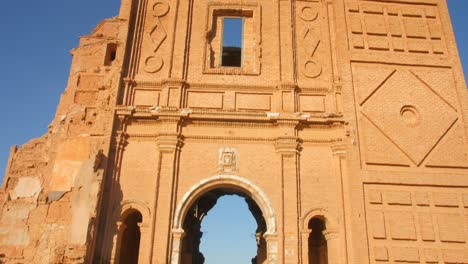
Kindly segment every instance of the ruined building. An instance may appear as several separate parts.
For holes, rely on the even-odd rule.
[[[47,134],[20,147],[12,147],[0,198],[0,258],[2,263],[142,263],[202,264],[204,258],[199,249],[202,219],[222,195],[234,194],[244,197],[258,225],[256,263],[352,264],[389,263],[453,264],[468,263],[468,96],[445,0],[123,0],[119,16],[104,21],[74,49],[69,82]]]

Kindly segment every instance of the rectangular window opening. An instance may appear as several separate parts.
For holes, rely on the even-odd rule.
[[[243,39],[243,26],[244,22],[242,17],[224,17],[223,20],[222,48],[221,66],[232,67],[242,67],[242,59],[243,51],[242,53]]]
[[[111,66],[113,62],[114,62],[116,58],[117,48],[117,44],[113,43],[111,43],[107,45],[106,55],[105,60],[105,66]]]

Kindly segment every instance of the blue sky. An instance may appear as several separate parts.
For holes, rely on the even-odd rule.
[[[47,127],[53,118],[59,98],[66,85],[71,59],[69,51],[78,45],[78,37],[89,33],[102,19],[114,16],[118,13],[120,1],[116,0],[84,0],[76,1],[50,0],[34,1],[17,0],[2,2],[2,14],[0,18],[0,32],[1,36],[0,47],[0,73],[1,87],[0,104],[3,110],[0,134],[0,180],[3,176],[9,153],[10,146],[16,144],[20,145],[35,137],[42,135],[47,131]],[[242,207],[244,203],[234,197],[228,197],[220,201],[218,205],[227,204],[223,206],[215,207],[205,221],[212,221],[209,226],[217,227],[216,223],[222,223],[224,227],[231,226],[233,231],[238,227],[245,227],[251,238],[253,225],[251,215]],[[468,18],[466,14],[468,10],[468,0],[448,0],[449,7],[462,61],[465,65],[465,76],[468,72]],[[201,247],[213,248],[220,245],[219,241],[213,241]],[[208,231],[205,238],[209,241],[210,236],[218,231]],[[253,256],[248,252],[244,255],[249,259]],[[234,263],[249,263],[243,261],[239,262],[232,258]],[[228,253],[219,251],[218,256]],[[206,264],[220,263],[215,260]],[[229,212],[237,212],[232,217]],[[241,231],[234,231],[234,235]]]

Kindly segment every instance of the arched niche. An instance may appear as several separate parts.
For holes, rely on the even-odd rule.
[[[118,224],[118,241],[117,246],[116,255],[115,259],[117,264],[137,264],[139,259],[141,237],[141,233],[140,226],[143,220],[141,212],[135,209],[127,209],[122,215],[122,220]]]
[[[199,201],[203,202],[208,210],[216,204],[216,199],[224,195],[235,194],[245,198],[250,209],[257,221],[261,233],[261,237],[265,242],[265,263],[277,264],[278,249],[276,217],[271,203],[263,191],[247,179],[238,176],[230,175],[219,175],[204,180],[192,187],[182,198],[176,209],[175,216],[173,222],[171,264],[183,264],[182,259],[183,238],[186,233],[184,229],[184,224],[188,214]],[[204,215],[200,215],[198,220],[201,222]],[[263,225],[265,230],[261,230]],[[205,201],[204,197],[208,197]]]
[[[313,218],[319,218],[323,220],[325,225],[325,229],[329,231],[333,230],[334,233],[338,228],[336,220],[324,209],[313,209],[315,210],[311,210],[304,218],[303,216],[302,225],[303,230],[307,230],[309,225],[310,220]]]
[[[341,263],[340,260],[341,254],[340,245],[337,222],[335,220],[325,209],[316,209],[309,212],[302,220],[302,258],[304,264],[328,264]]]
[[[139,237],[138,260],[143,262],[147,257],[143,247],[148,242],[149,230],[148,231],[149,222],[151,219],[151,214],[150,210],[148,206],[142,202],[135,200],[127,200],[121,203],[121,212],[118,217],[117,226],[117,232],[113,238],[112,259],[111,263],[122,263],[120,258],[122,250],[125,246],[125,233],[128,227],[134,228],[135,232],[139,233]],[[136,219],[136,227],[134,221],[128,221]],[[135,216],[135,214],[139,214],[139,216]]]

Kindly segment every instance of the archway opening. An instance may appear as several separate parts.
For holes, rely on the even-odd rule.
[[[142,221],[142,214],[134,209],[126,214],[125,220],[122,222],[120,236],[121,236],[119,250],[119,264],[137,264],[138,260],[141,234],[139,225]]]
[[[328,257],[327,242],[323,233],[325,230],[325,223],[322,218],[314,217],[309,221],[308,228],[313,231],[310,233],[308,242],[309,246],[309,264],[328,264]]]
[[[208,225],[211,221],[210,217],[207,217],[209,211],[213,209],[212,214],[215,217],[220,212],[228,210],[235,215],[236,211],[234,207],[229,208],[232,203],[243,206],[245,210],[249,210],[254,219],[249,219],[254,225],[240,240],[237,236],[229,237],[229,231],[235,231],[235,226],[224,223],[217,223],[218,226],[223,226],[226,231],[226,236],[221,239],[233,244],[248,243],[248,247],[253,247],[252,255],[248,257],[244,256],[245,264],[261,264],[266,263],[267,249],[266,242],[263,236],[267,229],[265,219],[262,212],[256,202],[249,196],[242,192],[226,188],[221,188],[207,192],[197,199],[191,207],[184,219],[183,226],[185,234],[182,244],[181,259],[181,264],[206,264],[219,263],[213,255],[206,251],[206,248],[209,244],[213,234],[209,233],[204,235],[202,230],[210,232],[209,226],[205,225],[204,218]],[[237,261],[235,257],[225,256],[223,263],[241,263]],[[238,220],[239,222],[246,219],[239,219],[238,216],[224,215],[224,218],[229,217],[234,218],[229,220],[234,221]],[[227,250],[235,256],[236,252],[236,246]],[[219,203],[221,211],[217,211],[218,207],[214,208]],[[227,208],[223,206],[228,204]],[[245,226],[240,229],[245,229]],[[208,254],[205,257],[204,253]]]

